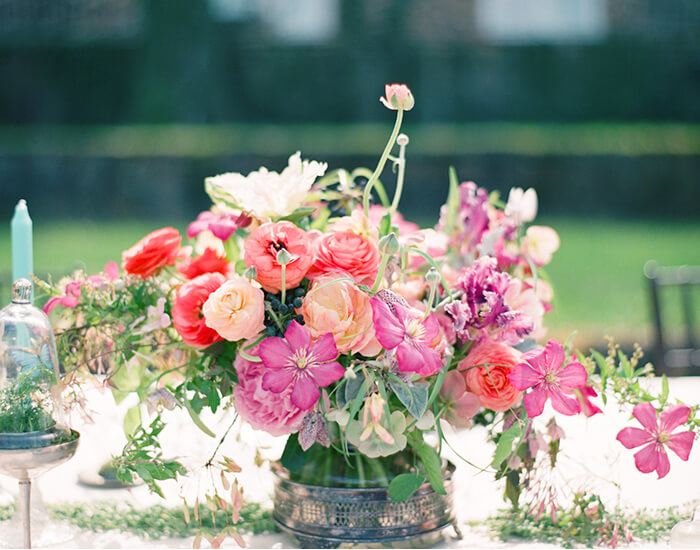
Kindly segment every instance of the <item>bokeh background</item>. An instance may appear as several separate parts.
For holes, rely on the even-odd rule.
[[[649,294],[642,267],[651,258],[663,265],[700,265],[700,2],[689,0],[0,0],[0,296],[7,300],[10,275],[9,221],[17,199],[27,198],[35,229],[35,269],[38,275],[58,277],[80,267],[96,271],[147,232],[169,223],[183,229],[209,203],[203,189],[203,177],[229,171],[247,172],[263,165],[279,171],[294,151],[336,167],[374,166],[392,126],[393,116],[378,101],[386,82],[405,82],[413,89],[417,106],[406,116],[405,132],[411,137],[403,213],[427,226],[435,222],[447,192],[447,168],[454,165],[461,180],[471,180],[506,195],[511,186],[535,187],[540,199],[539,222],[555,227],[563,244],[548,271],[558,298],[547,322],[553,334],[564,339],[576,328],[575,344],[584,349],[611,334],[627,348],[635,341],[653,346]],[[664,288],[664,320],[673,340],[687,337],[679,293]],[[690,312],[697,312],[698,296],[692,294]]]

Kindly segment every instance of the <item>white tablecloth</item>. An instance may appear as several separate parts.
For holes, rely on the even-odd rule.
[[[628,418],[629,412],[618,412],[614,406],[608,406],[605,414],[588,419],[582,417],[566,418],[558,417],[568,436],[562,444],[561,472],[567,481],[569,491],[586,488],[598,491],[608,504],[634,508],[659,508],[700,500],[700,448],[695,448],[688,463],[671,454],[671,472],[665,479],[657,480],[655,474],[642,474],[634,468],[633,452],[625,449],[614,438],[623,426],[637,424]],[[75,458],[42,476],[37,482],[45,503],[53,503],[115,499],[129,502],[144,508],[155,502],[178,507],[184,494],[193,503],[198,481],[196,476],[182,487],[173,482],[164,482],[165,502],[142,486],[129,490],[103,490],[87,488],[77,483],[79,473],[86,471],[94,471],[124,444],[124,438],[120,425],[128,403],[116,407],[110,393],[91,389],[88,393],[88,404],[94,411],[94,423],[76,421],[74,427],[82,433],[80,445]],[[491,539],[483,526],[470,527],[469,523],[486,518],[505,506],[502,497],[502,484],[493,481],[492,474],[480,472],[447,452],[447,456],[458,466],[455,475],[455,509],[464,538],[456,541],[451,529],[446,530],[446,537],[439,547],[450,548],[467,548],[546,547],[546,545],[517,541],[502,542]],[[222,447],[223,453],[235,459],[243,468],[240,478],[247,499],[261,502],[269,507],[273,478],[266,467],[259,468],[254,465],[255,447],[262,447],[264,456],[275,459],[281,452],[284,442],[243,425],[232,433]],[[163,433],[165,456],[180,456],[186,465],[196,470],[205,462],[217,443],[194,427],[186,414],[171,413],[166,416],[169,425]],[[97,533],[76,529],[74,539],[52,546],[86,548],[153,548],[192,547],[192,539],[142,539],[133,535],[115,532]],[[485,440],[482,428],[448,434],[449,441],[457,451],[476,465],[487,465],[492,448]],[[677,378],[670,380],[671,396],[691,405],[700,402],[700,378]],[[244,537],[251,548],[293,548],[296,542],[283,533]],[[17,491],[16,480],[0,475],[0,503],[11,502]],[[223,433],[231,419],[230,415],[224,418],[204,418],[215,432]],[[659,547],[666,544],[645,544],[634,546]],[[35,539],[40,540],[39,525],[35,528]],[[223,547],[237,547],[231,539]],[[543,418],[548,418],[552,409],[546,409]]]

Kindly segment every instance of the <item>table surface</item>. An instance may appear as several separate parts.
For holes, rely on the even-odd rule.
[[[619,505],[631,508],[656,508],[688,503],[700,499],[700,449],[695,449],[686,463],[670,452],[671,472],[663,480],[657,480],[655,474],[641,474],[634,466],[633,452],[623,448],[614,438],[620,428],[637,423],[629,420],[629,413],[608,404],[604,414],[589,419],[579,416],[570,418],[556,417],[568,435],[562,445],[563,455],[560,461],[561,483],[567,492],[584,488],[596,490],[608,505]],[[116,406],[110,393],[92,387],[86,394],[94,422],[76,418],[73,425],[81,434],[80,446],[74,458],[42,476],[37,483],[45,503],[86,502],[93,500],[122,500],[140,508],[159,503],[171,506],[181,506],[183,495],[192,504],[202,478],[196,476],[179,487],[175,482],[164,482],[165,502],[142,486],[129,490],[108,490],[88,488],[77,483],[80,472],[94,472],[112,455],[119,452],[125,440],[120,426],[129,401]],[[491,539],[483,526],[477,523],[504,507],[501,484],[493,480],[492,474],[482,472],[464,463],[448,451],[446,456],[455,462],[455,510],[464,538],[458,541],[450,528],[437,548],[537,548],[550,546],[523,541],[503,542]],[[246,424],[233,430],[222,447],[222,453],[235,459],[244,469],[239,478],[248,499],[269,505],[272,491],[272,477],[267,467],[257,468],[254,463],[256,448],[262,448],[263,455],[271,459],[279,458],[284,441],[253,430]],[[199,470],[218,443],[197,429],[185,414],[174,412],[164,415],[168,425],[163,433],[165,456],[180,456],[184,464],[193,470]],[[191,548],[193,539],[143,539],[130,534],[111,532],[98,533],[70,527],[74,538],[65,542],[50,541],[51,547],[100,548]],[[492,448],[486,441],[483,428],[445,433],[453,448],[476,465],[487,465]],[[691,405],[700,402],[700,378],[670,378],[671,396]],[[250,548],[294,548],[296,542],[283,533],[244,536]],[[15,497],[18,485],[14,479],[0,475],[0,503],[7,503]],[[223,433],[231,418],[203,418],[215,433]],[[39,522],[34,528],[35,542],[41,543],[41,531],[45,526]],[[638,547],[665,547],[666,543],[632,544]],[[547,420],[552,412],[548,405],[542,418]],[[232,540],[226,540],[224,547],[238,547]]]

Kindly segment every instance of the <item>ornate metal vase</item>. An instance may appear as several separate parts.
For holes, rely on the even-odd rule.
[[[375,543],[386,544],[421,539],[421,546],[435,544],[440,537],[440,531],[451,524],[459,535],[453,513],[453,493],[452,474],[455,466],[449,465],[444,475],[445,495],[437,494],[427,482],[410,498],[403,502],[397,502],[389,498],[387,487],[357,488],[315,486],[292,481],[284,468],[276,472],[273,519],[281,529],[295,537],[302,548],[333,548],[347,543],[365,546]]]

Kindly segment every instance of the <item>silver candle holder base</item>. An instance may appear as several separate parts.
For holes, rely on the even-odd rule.
[[[61,443],[31,448],[20,448],[6,449],[0,448],[0,472],[18,479],[19,485],[18,505],[17,512],[20,516],[23,530],[23,548],[32,548],[31,537],[31,483],[32,479],[70,459],[76,452],[80,437],[78,432],[72,431],[73,439]]]

